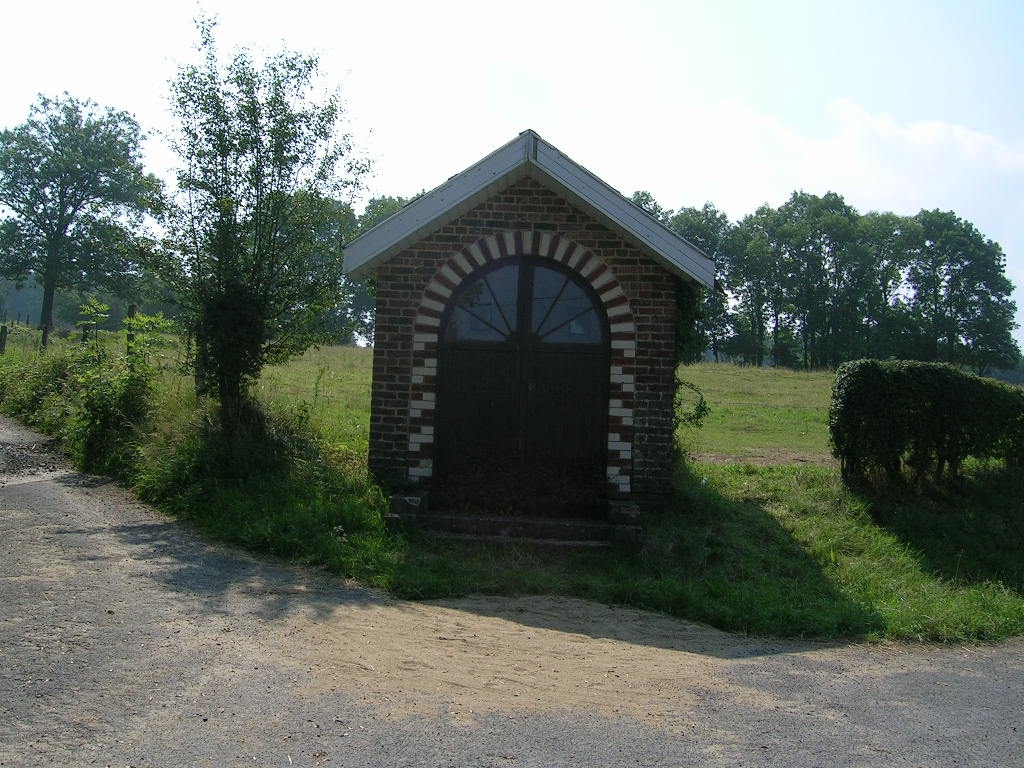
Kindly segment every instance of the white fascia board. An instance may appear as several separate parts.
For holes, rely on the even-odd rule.
[[[662,264],[681,277],[692,279],[707,287],[713,286],[715,278],[715,262],[698,248],[658,221],[599,178],[567,157],[545,141],[539,138],[534,162],[538,168],[560,187],[571,202],[578,202],[613,225],[615,230],[658,259]]]
[[[451,178],[443,184],[407,205],[390,217],[348,243],[344,252],[344,268],[349,277],[357,279],[391,257],[436,229],[439,225],[439,220],[448,221],[466,212],[492,194],[524,177],[530,149],[530,131],[524,133],[465,171]]]

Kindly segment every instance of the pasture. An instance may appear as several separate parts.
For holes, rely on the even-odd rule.
[[[353,348],[324,348],[265,371],[255,390],[267,414],[268,432],[240,450],[219,445],[208,408],[198,405],[175,344],[160,350],[149,417],[136,427],[135,461],[122,478],[142,496],[216,539],[314,566],[417,600],[475,594],[562,594],[651,609],[732,631],[778,637],[920,640],[949,642],[990,641],[1024,633],[1024,476],[991,463],[970,463],[956,482],[937,486],[909,482],[883,494],[845,488],[830,457],[826,421],[832,375],[705,364],[682,368],[681,376],[701,387],[712,410],[702,429],[682,428],[672,505],[646,517],[644,542],[639,551],[570,552],[516,545],[481,545],[388,534],[381,522],[386,501],[365,470],[372,352]],[[60,419],[41,420],[30,412],[32,400],[23,391],[40,356],[15,349],[0,358],[0,408],[61,436]],[[52,370],[66,343],[45,353]],[[63,399],[74,401],[73,375],[61,391]]]
[[[405,542],[403,554],[382,582],[401,595],[419,598],[485,593],[555,592],[651,608],[745,632],[794,636],[959,640],[988,639],[1024,632],[1024,571],[1019,532],[1021,476],[996,466],[973,464],[956,488],[904,488],[884,499],[844,488],[831,458],[826,425],[832,375],[707,363],[683,368],[680,376],[700,386],[712,409],[701,429],[680,429],[680,442],[690,459],[678,464],[674,506],[649,519],[645,548],[638,554],[563,554],[513,547],[478,547],[421,539]],[[266,374],[260,386],[267,400],[283,408],[306,402],[313,425],[351,451],[365,450],[370,358],[369,350],[326,348]]]

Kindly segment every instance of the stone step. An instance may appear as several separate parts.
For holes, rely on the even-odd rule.
[[[611,536],[611,524],[601,521],[552,518],[484,516],[429,511],[388,515],[389,521],[434,532],[441,532],[482,537],[494,537],[512,539],[537,539],[567,541],[608,541]]]
[[[530,547],[538,547],[558,549],[576,549],[599,550],[611,549],[612,544],[611,540],[589,540],[579,541],[544,538],[536,538],[514,537],[495,535],[485,535],[447,532],[440,530],[430,530],[426,533],[432,538],[459,542],[504,545],[522,545]]]
[[[459,513],[430,509],[425,495],[391,497],[390,510],[384,519],[390,529],[399,531],[415,527],[435,537],[492,542],[514,542],[528,544],[544,544],[568,547],[607,547],[613,544],[637,547],[642,541],[639,513],[634,504],[618,502],[609,504],[607,519],[599,520],[595,519],[486,515]]]

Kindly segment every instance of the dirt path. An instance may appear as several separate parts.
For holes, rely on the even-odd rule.
[[[0,419],[0,765],[223,766],[241,765],[428,766],[719,766],[1024,766],[1020,706],[1024,698],[1024,642],[992,647],[829,646],[748,639],[649,613],[560,598],[481,598],[435,603],[404,603],[324,576],[209,545],[103,480],[75,474],[34,435]]]
[[[728,454],[709,452],[695,452],[691,455],[694,461],[698,462],[728,464],[748,464],[759,466],[785,464],[804,464],[818,466],[837,466],[837,462],[831,455],[807,453],[777,448],[752,451],[745,455]]]

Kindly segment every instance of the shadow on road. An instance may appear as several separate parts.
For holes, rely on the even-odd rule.
[[[787,534],[757,505],[727,503],[719,498],[716,508],[686,515],[686,523],[651,531],[655,545],[642,555],[591,563],[571,593],[600,601],[544,597],[473,597],[443,602],[446,607],[565,633],[731,658],[741,658],[827,647],[823,644],[769,640],[733,635],[657,613],[614,607],[610,603],[641,603],[629,593],[654,577],[664,580],[658,599],[644,607],[670,614],[698,616],[722,625],[744,624],[716,612],[716,594],[722,594],[721,604],[756,615],[780,606],[799,622],[802,612],[831,611],[838,636],[857,638],[877,619],[841,596]],[[75,567],[76,562],[96,568],[125,571],[143,591],[147,581],[180,600],[184,610],[206,616],[234,614],[241,610],[268,622],[299,613],[325,620],[339,610],[384,605],[403,611],[411,605],[359,587],[319,570],[289,565],[266,556],[257,557],[229,546],[209,544],[186,525],[161,515],[106,478],[69,472],[38,481],[4,488],[4,508],[34,507],[30,524],[59,541],[64,566]],[[474,565],[482,574],[507,564],[485,551],[477,551]],[[451,567],[465,566],[454,549],[437,560]],[[45,497],[29,504],[30,496],[40,493]],[[544,589],[522,590],[543,595]]]
[[[242,596],[249,612],[265,620],[275,620],[300,610],[311,611],[317,616],[326,617],[338,608],[386,603],[388,598],[321,571],[290,565],[265,556],[260,559],[231,546],[208,544],[182,523],[163,517],[159,512],[137,501],[123,488],[95,476],[73,473],[53,479],[54,485],[81,489],[85,506],[99,509],[102,515],[75,515],[70,526],[67,514],[47,528],[47,535],[63,539],[65,556],[73,560],[106,563],[111,568],[128,559],[135,564],[134,571],[166,590],[197,606],[202,614],[232,613],[235,599]],[[92,526],[80,524],[86,519],[98,521]],[[16,489],[26,493],[25,485]]]
[[[208,544],[187,527],[138,502],[114,483],[96,483],[94,477],[72,473],[53,480],[51,485],[82,490],[74,497],[83,509],[67,509],[44,525],[45,535],[59,542],[67,566],[128,572],[144,593],[156,589],[199,619],[236,615],[240,611],[266,622],[300,615],[315,620],[336,620],[337,613],[384,605],[396,611],[419,611],[422,604],[401,601],[349,583],[325,572],[255,556],[232,547]],[[657,613],[566,597],[534,596],[473,596],[462,599],[436,601],[431,604],[466,614],[499,618],[527,627],[729,659],[739,659],[828,648],[831,644],[773,640],[732,634]],[[20,494],[29,492],[25,485],[8,490]]]

